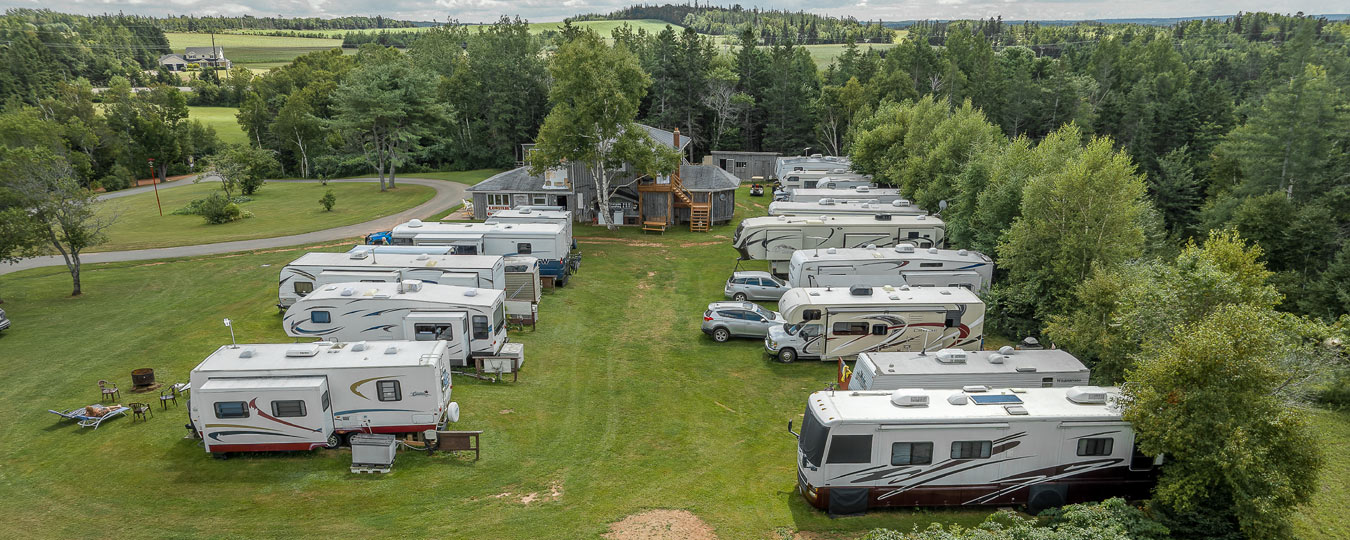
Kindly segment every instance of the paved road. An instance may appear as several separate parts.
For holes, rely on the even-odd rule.
[[[139,250],[87,253],[81,256],[81,263],[117,262],[206,255],[292,246],[303,244],[354,238],[374,231],[385,230],[414,218],[424,218],[460,203],[464,196],[466,185],[448,181],[413,178],[398,178],[397,183],[428,186],[436,190],[436,195],[429,201],[399,213],[362,223],[301,234],[261,239]],[[58,255],[25,259],[13,264],[0,264],[0,275],[33,268],[65,265],[64,259]],[[153,186],[144,186],[102,195],[99,199],[109,199],[152,190]],[[378,178],[360,178],[356,179],[329,180],[330,183],[365,182],[378,182]],[[191,184],[189,179],[160,185],[161,190]],[[318,183],[318,180],[272,180],[268,183],[281,182]]]

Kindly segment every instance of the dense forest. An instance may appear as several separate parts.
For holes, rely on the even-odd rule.
[[[147,22],[152,22],[160,26],[163,30],[173,32],[193,32],[243,30],[288,30],[295,31],[318,30],[344,30],[398,28],[422,26],[427,24],[413,21],[390,19],[382,17],[351,16],[328,18],[309,17],[305,18],[265,17],[256,17],[249,15],[235,17],[223,16],[210,16],[178,15],[161,18],[149,18]]]
[[[803,12],[791,12],[782,10],[746,9],[738,4],[727,8],[695,4],[691,5],[636,5],[606,14],[595,14],[570,17],[569,21],[654,19],[693,29],[701,34],[734,36],[739,35],[747,25],[755,32],[761,44],[788,42],[799,44],[841,44],[850,41],[864,43],[891,43],[896,34],[879,21],[860,22],[850,17],[832,17]]]
[[[115,76],[127,77],[142,86],[150,80],[142,71],[155,69],[159,55],[170,52],[168,41],[152,19],[140,17],[71,15],[44,10],[12,9],[0,18],[0,40],[5,43],[0,49],[0,64],[6,67],[0,75],[0,94],[6,102],[20,101],[31,105],[52,94],[58,83],[82,78],[96,85],[105,85]]]

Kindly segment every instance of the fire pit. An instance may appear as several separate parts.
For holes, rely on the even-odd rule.
[[[151,368],[142,368],[133,370],[131,374],[133,386],[137,389],[145,389],[154,385],[155,383],[155,379],[154,370]]]

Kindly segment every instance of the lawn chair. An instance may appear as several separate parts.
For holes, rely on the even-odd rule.
[[[178,404],[177,399],[179,395],[185,391],[187,384],[185,383],[171,385],[167,388],[161,391],[159,398],[162,409],[167,409],[167,403],[171,401],[177,406]]]
[[[89,407],[102,408],[101,403],[87,407],[81,407],[65,411],[48,410],[50,412],[70,420],[75,420],[80,427],[92,427],[96,430],[103,421],[112,417],[125,415],[131,409],[124,406],[117,405],[107,408],[106,412],[99,416],[93,416],[89,414]]]
[[[128,404],[129,409],[130,408],[133,415],[133,423],[138,418],[146,422],[153,414],[153,409],[149,403],[133,402]]]
[[[101,391],[101,395],[104,400],[110,400],[120,398],[120,391],[116,385],[106,380],[99,380],[97,383]]]

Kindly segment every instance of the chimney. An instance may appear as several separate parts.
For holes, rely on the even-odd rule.
[[[678,128],[675,128],[673,132],[673,145],[678,152],[680,149],[680,132]]]

